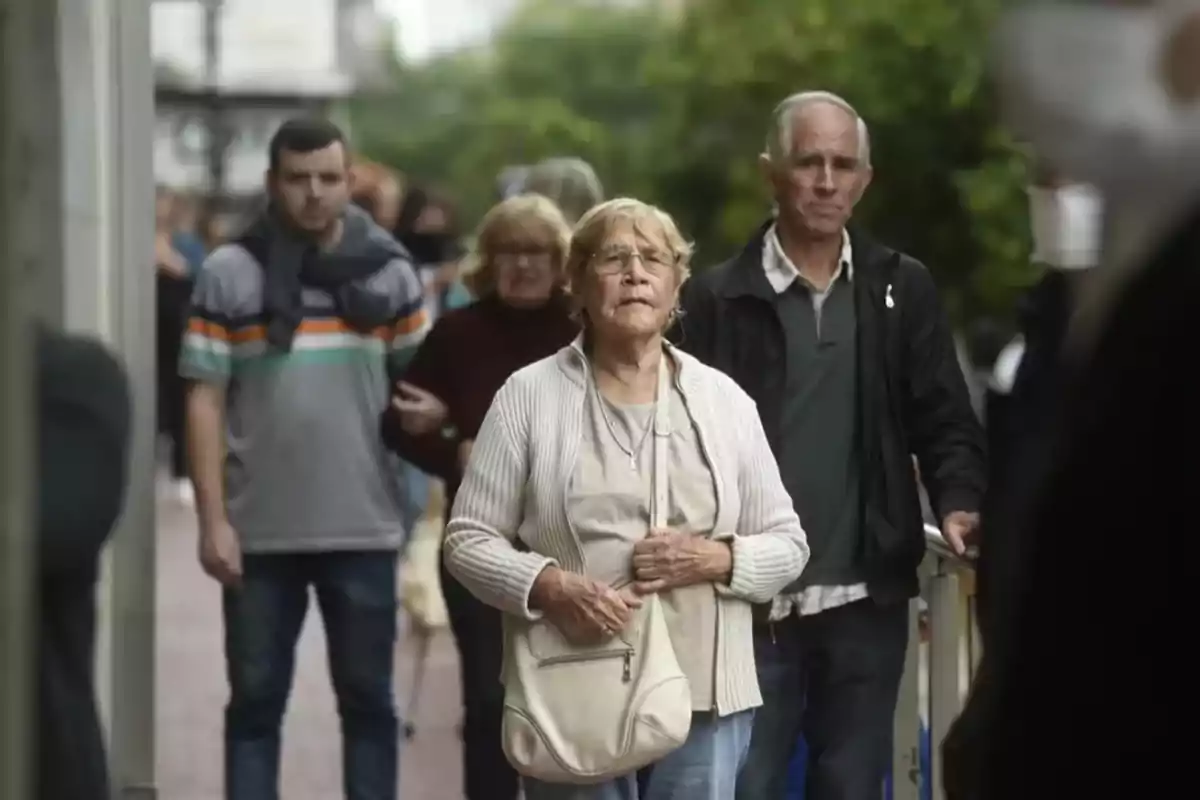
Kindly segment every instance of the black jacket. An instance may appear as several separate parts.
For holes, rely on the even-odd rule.
[[[859,370],[858,419],[866,567],[871,596],[883,603],[917,595],[917,569],[925,550],[922,513],[911,457],[915,453],[932,504],[940,519],[952,511],[978,511],[985,488],[986,476],[984,432],[973,410],[948,323],[929,272],[917,261],[852,231],[853,281],[858,330]],[[681,348],[728,374],[755,400],[772,450],[780,453],[782,401],[785,377],[785,334],[776,310],[776,294],[767,279],[762,262],[764,236],[769,226],[764,224],[740,255],[691,279],[682,292],[683,317],[671,336]]]
[[[38,485],[38,524],[39,634],[37,660],[37,799],[42,800],[103,800],[109,796],[105,749],[97,712],[93,681],[96,588],[100,554],[123,506],[131,418],[129,391],[124,372],[114,358],[97,343],[42,329],[37,337]]]

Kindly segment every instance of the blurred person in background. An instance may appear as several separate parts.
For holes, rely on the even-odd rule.
[[[432,320],[448,307],[458,307],[466,302],[459,279],[460,263],[464,254],[462,239],[455,210],[447,198],[424,186],[414,185],[406,191],[394,230],[395,237],[410,253],[425,287],[427,299],[426,310]]]
[[[196,276],[202,265],[206,254],[204,244],[195,231],[196,220],[195,207],[191,200],[165,187],[159,187],[156,193],[155,252],[157,310],[157,390],[158,430],[167,437],[169,449],[169,474],[173,491],[185,502],[192,502],[192,490],[187,474],[184,399],[186,389],[177,369],[189,299]]]
[[[826,92],[802,92],[782,100],[773,113],[760,165],[775,199],[776,214],[761,225],[741,254],[691,280],[683,291],[683,315],[676,336],[682,348],[733,377],[756,401],[771,447],[812,547],[812,559],[799,581],[756,614],[755,651],[764,703],[756,718],[749,756],[738,781],[737,800],[775,800],[785,794],[789,763],[802,734],[807,745],[806,796],[809,800],[876,800],[890,765],[894,714],[908,641],[909,599],[919,593],[918,573],[926,542],[913,454],[943,535],[960,555],[975,532],[986,479],[984,434],[972,407],[949,324],[928,269],[914,258],[882,245],[847,224],[873,176],[866,122],[846,100]]]
[[[402,210],[403,194],[401,180],[395,172],[376,162],[357,160],[351,166],[351,201],[370,215],[377,225],[388,231],[393,231],[397,226]],[[399,459],[396,466],[403,496],[403,518],[406,530],[411,532],[425,513],[428,505],[431,487],[429,477],[420,469]],[[436,312],[436,306],[428,300],[428,286],[426,286],[425,310],[431,321]],[[418,265],[414,264],[418,270],[418,276],[424,278]]]
[[[198,198],[188,193],[175,192],[173,196],[173,202],[171,232],[171,243],[174,249],[185,258],[189,266],[189,273],[194,277],[201,267],[209,249],[201,228],[201,210]]]
[[[376,162],[356,160],[351,167],[351,201],[367,212],[377,224],[386,230],[393,231],[396,227],[401,213],[403,198],[403,187],[400,177],[392,170]]]
[[[478,598],[505,615],[507,624],[569,643],[567,650],[555,649],[564,678],[595,675],[598,685],[578,685],[573,721],[547,718],[544,724],[589,727],[588,709],[615,699],[604,687],[622,680],[622,659],[595,660],[596,649],[618,636],[640,638],[650,619],[637,611],[651,594],[660,600],[667,637],[687,686],[678,699],[680,715],[691,720],[676,748],[641,762],[646,766],[582,786],[528,776],[524,780],[527,800],[729,800],[748,747],[756,708],[762,703],[754,668],[751,602],[764,602],[800,574],[809,555],[805,535],[781,480],[753,402],[727,376],[668,345],[662,335],[678,312],[679,290],[688,276],[690,248],[667,213],[636,200],[618,197],[586,212],[572,235],[566,268],[571,299],[583,329],[571,344],[517,373],[499,390],[483,424],[447,529],[445,548],[448,569]],[[624,680],[637,684],[626,657]],[[645,656],[633,670],[652,669]],[[651,501],[661,491],[662,507]]]
[[[36,800],[106,800],[109,795],[109,776],[94,687],[96,595],[101,553],[122,510],[126,489],[132,408],[127,378],[118,361],[98,343],[40,326],[35,331],[37,435],[37,594],[38,598],[36,776]]]
[[[604,199],[603,187],[592,166],[582,159],[574,157],[557,157],[543,160],[528,169],[520,185],[520,191],[540,194],[553,200],[561,209],[569,224],[573,226],[585,213]]]
[[[577,333],[564,292],[563,274],[570,232],[562,213],[550,200],[538,195],[519,195],[496,204],[481,221],[464,278],[478,301],[440,316],[414,358],[383,421],[383,439],[404,458],[445,482],[447,515],[453,505],[474,440],[497,391],[514,372],[553,353],[569,343]],[[500,679],[503,644],[500,612],[480,602],[442,568],[442,585],[458,650],[464,714],[463,773],[467,800],[516,800],[519,780],[501,749],[501,722],[504,694]]]
[[[1036,422],[1050,414],[1051,443],[1038,442],[1046,461],[1017,521],[998,533],[1013,537],[993,576],[981,676],[946,748],[944,777],[951,800],[1081,797],[1168,797],[1194,778],[1190,761],[1163,754],[1171,731],[1187,727],[1196,692],[1177,620],[1191,618],[1187,586],[1194,561],[1188,498],[1196,485],[1200,388],[1191,370],[1200,341],[1200,127],[1200,5],[1194,2],[1112,3],[1033,5],[1006,13],[997,32],[995,64],[1008,122],[1054,170],[1092,188],[1103,200],[1102,250],[1073,306],[1054,369],[1058,386]],[[1121,757],[1097,762],[1097,755],[1114,751]],[[1137,624],[1121,626],[1123,609]],[[1063,231],[1071,215],[1061,216],[1056,229]],[[1022,358],[1017,381],[1029,367]]]
[[[278,799],[281,727],[293,677],[295,649],[313,590],[325,629],[330,674],[341,724],[344,793],[347,800],[393,800],[397,793],[399,736],[393,693],[398,551],[406,536],[393,469],[378,430],[392,381],[404,370],[428,328],[420,283],[403,248],[350,201],[349,154],[343,133],[327,120],[302,118],[286,121],[270,139],[266,180],[270,205],[244,235],[210,254],[197,282],[179,369],[188,382],[189,459],[196,492],[201,567],[222,586],[226,665],[230,692],[225,719],[225,795],[228,800]]]
[[[496,178],[496,201],[503,200],[521,193],[531,168],[526,165],[515,165],[503,169]]]

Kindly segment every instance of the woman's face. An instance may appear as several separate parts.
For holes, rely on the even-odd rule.
[[[440,207],[431,203],[423,208],[413,224],[413,230],[417,233],[430,234],[443,233],[447,227],[449,221],[446,212]]]
[[[667,327],[679,291],[677,260],[664,238],[651,230],[639,233],[631,222],[621,222],[612,229],[594,255],[589,268],[584,304],[594,335],[600,338],[636,338],[661,333]]]
[[[495,272],[497,293],[501,301],[508,305],[519,308],[532,308],[542,306],[550,299],[557,281],[556,259],[558,255],[554,239],[550,232],[534,227],[511,230],[498,238],[488,257]]]

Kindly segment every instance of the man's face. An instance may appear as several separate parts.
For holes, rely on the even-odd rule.
[[[284,150],[281,154],[277,171],[267,175],[269,193],[289,222],[302,231],[317,234],[327,231],[341,219],[350,200],[350,186],[347,154],[342,144],[336,142],[325,148],[303,153]]]
[[[871,169],[861,161],[857,122],[853,115],[837,105],[815,101],[796,110],[792,123],[791,141],[784,143],[789,154],[780,163],[764,158],[763,167],[770,182],[781,219],[795,229],[804,230],[818,236],[832,236],[841,232],[870,181]]]

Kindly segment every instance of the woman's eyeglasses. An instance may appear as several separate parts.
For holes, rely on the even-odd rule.
[[[594,256],[594,267],[597,273],[603,275],[612,275],[622,273],[629,270],[635,259],[639,261],[644,269],[653,274],[661,274],[672,269],[676,263],[676,258],[671,254],[660,251],[640,251],[629,249],[616,249],[602,252]]]
[[[553,249],[547,246],[534,244],[511,244],[495,248],[491,254],[491,260],[498,264],[514,264],[519,262],[523,259],[529,262],[540,262],[549,260],[553,255]]]

